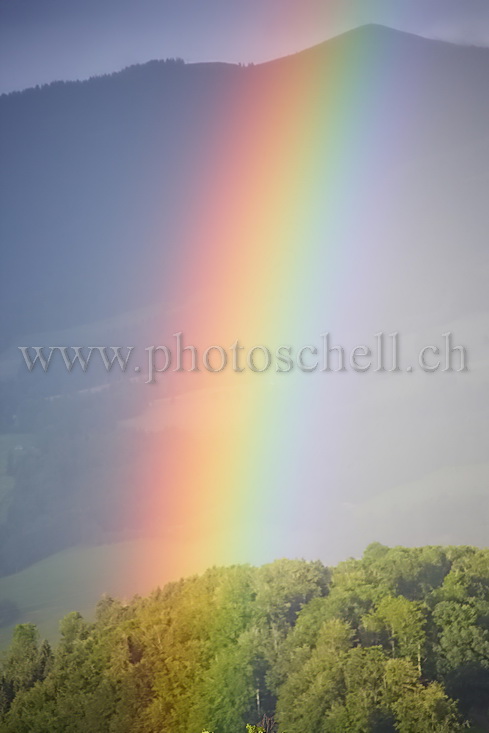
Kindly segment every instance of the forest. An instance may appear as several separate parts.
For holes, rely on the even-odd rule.
[[[175,733],[235,733],[260,730],[293,733],[446,733],[467,730],[480,732],[489,730],[489,550],[466,546],[389,547],[373,542],[359,559],[349,559],[330,569],[320,562],[282,559],[258,568],[244,565],[210,569],[203,574],[170,583],[149,595],[126,602],[106,596],[99,601],[93,621],[73,611],[60,622],[60,637],[55,647],[41,640],[34,624],[17,625],[11,643],[2,660],[0,683],[0,730],[6,733],[159,733],[166,730]]]

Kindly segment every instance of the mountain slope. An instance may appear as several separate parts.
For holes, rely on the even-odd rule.
[[[379,330],[402,333],[403,359],[450,329],[470,350],[470,374],[379,375],[365,384],[361,375],[321,382],[310,409],[323,405],[321,449],[313,457],[316,474],[304,457],[302,473],[288,476],[283,496],[301,494],[303,515],[284,527],[278,505],[277,533],[288,537],[288,553],[332,558],[353,553],[374,536],[383,536],[375,522],[402,529],[407,544],[420,534],[413,525],[422,510],[412,512],[408,526],[394,503],[380,519],[372,498],[455,468],[468,515],[479,520],[459,533],[459,505],[450,494],[442,524],[426,522],[433,534],[421,541],[480,542],[487,533],[486,517],[477,515],[478,488],[465,493],[464,483],[473,481],[473,465],[485,465],[489,441],[486,410],[487,337],[489,114],[489,51],[422,39],[385,28],[364,27],[291,57],[254,67],[157,61],[82,83],[61,83],[0,97],[0,230],[2,249],[0,304],[4,320],[1,365],[18,363],[19,376],[2,379],[1,429],[14,447],[2,466],[0,571],[8,574],[68,546],[124,540],[145,532],[145,500],[157,480],[160,455],[176,454],[187,444],[177,431],[175,391],[138,390],[130,380],[110,379],[101,373],[26,373],[16,347],[61,337],[71,343],[154,344],[187,324],[192,313],[202,311],[221,263],[212,260],[212,236],[224,238],[239,262],[240,225],[248,223],[263,245],[264,263],[256,262],[257,274],[279,279],[283,260],[293,265],[280,302],[273,303],[285,323],[306,320],[296,309],[307,303],[311,323],[302,323],[307,337],[331,330],[335,339],[357,345]],[[270,308],[266,277],[258,291],[252,270],[243,275],[235,268],[222,309],[231,318],[234,304]],[[281,250],[274,260],[267,251],[269,230],[279,230],[283,220],[303,246],[303,257]],[[291,214],[279,196],[284,180],[304,206]],[[150,427],[151,401],[165,410],[166,426]],[[197,398],[188,400],[185,439],[195,428]],[[270,217],[253,217],[262,178],[272,184],[259,204]],[[350,507],[359,505],[368,519],[353,533]],[[178,286],[187,270],[195,277],[183,294]],[[440,493],[437,485],[426,501],[432,512]],[[218,202],[206,231],[209,198]],[[243,180],[243,170],[250,159],[255,178]],[[215,394],[205,393],[202,404],[216,404]],[[300,167],[304,157],[311,161],[310,172]],[[327,227],[338,224],[334,238]]]

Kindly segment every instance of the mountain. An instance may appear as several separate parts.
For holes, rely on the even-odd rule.
[[[488,153],[487,143],[489,51],[428,40],[379,26],[365,26],[291,57],[250,68],[221,64],[190,64],[156,61],[84,82],[58,83],[0,97],[0,150],[3,163],[0,178],[0,212],[3,259],[1,290],[2,312],[10,312],[3,329],[3,345],[22,334],[63,328],[104,318],[158,301],[161,277],[152,265],[157,256],[163,269],[179,249],[184,232],[175,212],[180,213],[182,197],[191,201],[212,182],[202,149],[227,116],[240,95],[273,83],[284,75],[310,77],[334,72],[342,82],[342,65],[353,66],[346,83],[365,86],[365,106],[378,103],[368,96],[377,94],[384,109],[376,120],[390,171],[394,171],[402,152],[400,146],[409,145],[411,166],[406,183],[411,201],[416,190],[430,196],[432,207],[444,207],[443,218],[451,214],[456,228],[465,209],[484,199],[478,182],[484,178]],[[432,188],[449,177],[452,190],[445,193],[453,198],[460,197],[455,214]],[[478,231],[465,246],[476,247],[486,228],[485,211],[479,211],[470,225]],[[376,57],[379,63],[355,64],[360,54],[367,59]],[[400,130],[397,122],[405,116],[407,129]],[[385,94],[378,88],[373,73],[385,87]],[[357,129],[352,125],[352,145],[356,144]],[[362,121],[364,109],[351,110]],[[134,286],[144,280],[145,288]]]
[[[27,373],[16,347],[22,344],[155,344],[167,328],[182,328],[190,312],[203,312],[209,278],[221,270],[202,234],[209,200],[217,202],[209,230],[222,238],[229,234],[229,251],[237,254],[240,232],[232,229],[234,212],[247,226],[248,200],[262,196],[261,180],[273,183],[263,204],[301,239],[304,221],[318,241],[313,257],[304,242],[304,262],[285,251],[267,260],[267,220],[250,217],[250,230],[263,238],[264,265],[272,282],[283,260],[298,277],[285,285],[279,309],[295,318],[294,305],[306,302],[313,319],[304,329],[329,331],[356,344],[380,330],[401,332],[403,353],[439,341],[447,330],[468,349],[471,370],[463,374],[384,375],[365,383],[361,374],[324,383],[325,419],[321,421],[322,449],[314,456],[316,475],[305,461],[303,474],[289,477],[283,495],[303,491],[303,517],[282,529],[292,544],[287,553],[332,559],[355,552],[374,537],[392,542],[399,531],[404,543],[480,543],[487,537],[487,508],[480,504],[481,486],[487,485],[488,280],[489,50],[429,40],[379,26],[365,26],[292,56],[257,66],[156,61],[83,82],[57,83],[0,97],[0,233],[2,244],[0,304],[3,322],[0,363],[2,406],[0,417],[0,572],[11,573],[66,547],[132,538],[144,531],[144,497],[164,444],[179,454],[167,427],[150,428],[151,403],[160,403],[161,393],[131,391],[123,380],[96,373]],[[241,277],[238,270],[228,289],[235,301],[268,308],[266,283],[259,288],[249,271]],[[304,209],[272,208],[283,181],[291,181],[291,191],[304,191]],[[173,427],[183,386],[162,395]],[[182,294],[177,275],[187,267],[195,279]],[[399,486],[414,492],[407,506],[381,497],[399,497]],[[329,219],[339,224],[330,254]],[[446,476],[457,476],[457,485],[444,493]],[[186,414],[190,422],[197,411],[190,397]],[[305,155],[311,168],[300,167]]]

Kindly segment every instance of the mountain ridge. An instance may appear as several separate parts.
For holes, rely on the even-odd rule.
[[[427,37],[381,24],[370,23],[358,26],[326,39],[316,44],[273,59],[257,63],[239,63],[223,61],[204,61],[188,62],[178,58],[156,58],[128,65],[116,70],[94,75],[83,79],[55,79],[46,83],[8,92],[0,93],[0,100],[31,92],[38,92],[47,88],[65,85],[84,85],[95,81],[122,76],[157,65],[165,66],[180,65],[188,69],[202,68],[211,69],[225,69],[262,68],[330,48],[332,44],[349,40],[354,40],[361,35],[370,34],[369,43],[388,40],[421,42],[423,46],[456,48],[465,50],[478,51],[489,53],[489,47],[473,44],[459,43],[452,41]]]

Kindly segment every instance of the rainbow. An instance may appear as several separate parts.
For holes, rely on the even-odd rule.
[[[382,139],[385,117],[392,116],[389,129],[401,132],[403,111],[391,80],[396,71],[383,65],[385,48],[371,44],[371,35],[357,31],[292,57],[241,70],[237,85],[225,90],[202,139],[202,166],[207,173],[181,214],[185,241],[164,279],[167,292],[184,304],[183,311],[162,317],[162,333],[168,341],[172,333],[183,331],[185,343],[196,345],[200,354],[210,344],[228,348],[237,340],[246,348],[262,343],[273,352],[279,344],[316,345],[324,332],[344,336],[341,330],[363,306],[355,296],[370,266],[364,253],[375,250],[379,207],[389,205],[388,153],[398,142]],[[340,374],[277,372],[272,368],[265,373],[205,372],[160,376],[158,386],[147,386],[156,396],[143,426],[156,425],[141,473],[140,506],[149,535],[156,538],[150,557],[140,559],[139,566],[161,566],[166,579],[214,564],[266,561],[286,554],[319,555],[320,526],[311,529],[311,547],[294,546],[294,531],[305,520],[304,487],[316,498],[318,515],[327,516],[329,497],[338,491],[338,467],[342,460],[351,460],[342,433],[349,418],[341,409],[343,391],[357,389]]]

